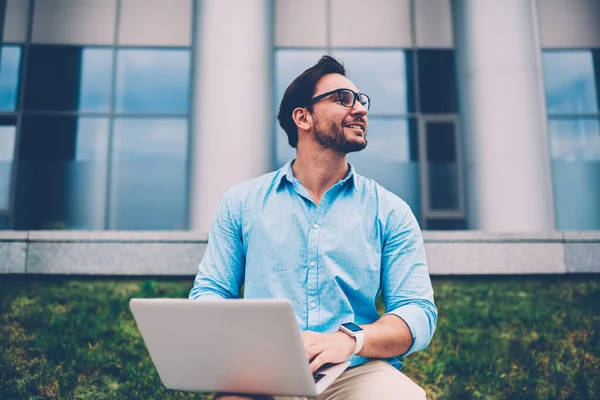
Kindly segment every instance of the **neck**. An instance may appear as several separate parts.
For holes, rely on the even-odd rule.
[[[347,161],[346,155],[323,149],[322,151],[314,152],[304,152],[299,150],[295,161],[292,167],[295,176],[302,184],[312,196],[317,205],[326,191],[347,175],[349,168]]]

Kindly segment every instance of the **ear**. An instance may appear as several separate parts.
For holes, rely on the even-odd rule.
[[[294,109],[292,113],[292,117],[294,121],[298,128],[307,131],[312,127],[312,115],[304,108],[299,107]]]

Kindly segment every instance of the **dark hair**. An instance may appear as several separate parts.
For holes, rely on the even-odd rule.
[[[284,94],[279,108],[278,119],[280,125],[287,134],[289,143],[293,148],[297,148],[298,138],[298,129],[292,117],[293,110],[299,107],[303,107],[307,105],[314,94],[316,86],[319,80],[325,75],[333,73],[340,74],[345,76],[345,70],[344,66],[331,56],[325,55],[313,66],[306,70],[296,78],[287,88]]]

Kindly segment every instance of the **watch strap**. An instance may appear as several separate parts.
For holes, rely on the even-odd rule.
[[[354,349],[353,355],[354,355],[358,354],[361,350],[363,346],[364,342],[364,331],[362,331],[357,334],[353,336],[355,338],[356,342],[355,351]]]

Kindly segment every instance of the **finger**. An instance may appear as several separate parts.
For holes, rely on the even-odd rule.
[[[316,372],[326,361],[326,357],[325,359],[324,353],[320,353],[317,357],[316,356],[310,364],[311,372]]]
[[[305,349],[306,351],[307,358],[310,362],[318,355],[324,350],[323,347],[317,344],[313,344],[315,345],[309,347]]]

